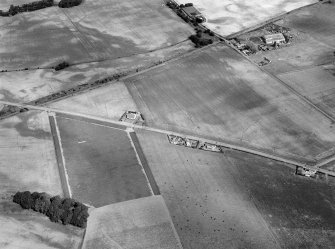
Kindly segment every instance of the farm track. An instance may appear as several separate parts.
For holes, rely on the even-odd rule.
[[[284,163],[283,165],[289,167],[293,169],[298,166],[313,170],[316,170],[327,175],[335,177],[335,172],[323,169],[319,167],[319,162],[312,163],[308,165],[304,162],[294,160],[280,156],[272,154],[253,148],[248,148],[244,146],[237,145],[226,142],[222,142],[208,139],[201,137],[190,136],[186,134],[177,133],[172,131],[160,129],[144,126],[123,122],[110,120],[111,119],[99,118],[94,116],[82,114],[45,107],[14,103],[4,101],[0,101],[0,104],[11,105],[20,107],[24,107],[30,109],[44,111],[53,113],[66,115],[70,115],[74,117],[85,118],[92,120],[96,120],[102,122],[124,126],[135,129],[144,130],[168,135],[169,134],[177,136],[186,137],[197,140],[222,146],[222,147],[247,153],[259,156],[266,158]],[[324,164],[322,161],[322,165]]]

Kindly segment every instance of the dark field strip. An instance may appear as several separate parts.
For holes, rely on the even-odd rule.
[[[57,117],[65,118],[74,120],[81,121],[93,124],[106,126],[117,129],[126,130],[127,128],[127,126],[120,125],[116,124],[113,124],[109,122],[106,122],[94,119],[86,118],[86,117],[70,115],[61,113],[57,113]]]
[[[51,129],[51,133],[53,138],[55,150],[56,157],[59,171],[62,188],[64,196],[65,197],[71,197],[69,189],[67,184],[66,175],[64,164],[62,157],[61,146],[57,133],[57,131],[55,119],[53,116],[49,116],[49,120]]]
[[[129,133],[132,140],[136,149],[138,155],[142,164],[144,170],[146,174],[150,185],[153,191],[154,195],[160,195],[160,191],[155,180],[151,170],[149,166],[147,161],[140,144],[137,136],[135,132],[131,132]]]
[[[57,121],[60,133],[63,150],[72,196],[76,199],[84,203],[98,207],[118,202],[149,196],[151,195],[147,180],[137,159],[136,154],[127,133],[124,131],[92,124],[78,120],[69,119],[58,116]]]

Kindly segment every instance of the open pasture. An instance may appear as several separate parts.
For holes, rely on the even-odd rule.
[[[303,95],[307,97],[320,108],[331,114],[335,117],[335,67],[331,65],[327,66],[315,67],[303,70],[295,71],[283,74],[278,75],[278,77],[296,90]]]
[[[128,78],[125,82],[134,100],[148,125],[174,131],[208,137],[215,139],[252,147],[304,161],[309,160],[324,151],[331,149],[334,145],[335,137],[334,128],[331,121],[295,95],[278,81],[260,70],[233,50],[222,45],[218,45],[198,53],[134,77]]]
[[[195,150],[170,144],[165,135],[139,130],[137,134],[151,169],[167,205],[184,249],[223,248],[332,248],[335,236],[335,228],[333,207],[335,203],[334,194],[335,182],[328,183],[311,179],[295,176],[294,170],[280,163],[244,153],[233,151],[227,151],[223,154]]]
[[[27,190],[31,191],[46,192],[52,195],[63,195],[62,190],[55,153],[54,143],[53,142],[47,112],[29,111],[7,119],[0,121],[0,194],[14,194],[18,191],[23,191]]]
[[[282,164],[260,158],[250,155],[231,151],[226,153],[227,158],[239,173],[240,178],[240,182],[247,190],[257,208],[271,228],[280,239],[282,248],[333,248],[335,239],[335,215],[334,211],[335,199],[335,178],[330,177],[328,183],[324,180],[317,180],[305,177],[294,175],[294,170],[284,166]]]
[[[83,249],[109,248],[122,248],[133,249],[137,248],[154,249],[181,249],[180,241],[174,229],[170,216],[163,199],[161,196],[153,196],[114,204],[95,209],[90,214],[88,221],[88,225],[83,245]]]
[[[206,17],[207,21],[205,24],[207,27],[223,36],[227,36],[262,23],[272,18],[303,6],[316,2],[316,0],[304,0],[300,1],[292,0],[285,0],[263,1],[255,0],[251,1],[245,0],[230,0],[226,1],[218,0],[211,0],[209,5],[207,0],[193,0],[192,2],[197,9]],[[187,0],[180,0],[179,2],[184,4],[190,2]]]
[[[129,136],[126,131],[100,124],[95,124],[87,120],[76,120],[66,116],[57,116],[57,122],[60,133],[60,139],[64,154],[65,165],[69,179],[69,183],[73,198],[77,199],[82,202],[96,207],[100,207],[106,205],[117,202],[149,196],[151,195],[150,188],[142,168],[138,161],[135,151]]]

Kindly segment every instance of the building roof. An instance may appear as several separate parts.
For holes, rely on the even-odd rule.
[[[274,34],[264,35],[264,40],[265,38],[266,42],[270,42],[281,41],[285,40],[285,38],[282,33],[278,33]]]
[[[190,7],[184,7],[183,10],[189,15],[195,16],[200,15],[202,14],[193,6],[188,6]]]

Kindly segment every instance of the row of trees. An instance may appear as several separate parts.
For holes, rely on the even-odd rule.
[[[69,224],[80,227],[85,228],[87,224],[88,212],[88,207],[81,203],[70,198],[62,198],[59,196],[50,197],[48,194],[35,192],[31,193],[28,191],[23,192],[18,192],[14,195],[13,200],[15,203],[20,204],[22,208],[27,209],[31,209],[37,212],[39,212],[48,216],[52,222],[62,222],[64,225]]]
[[[43,0],[39,1],[33,2],[26,4],[24,4],[20,6],[17,6],[11,5],[8,11],[6,12],[0,11],[0,15],[3,16],[13,16],[19,13],[24,12],[28,12],[37,10],[53,6],[54,4],[53,0]]]

